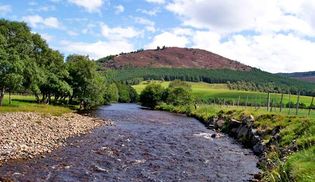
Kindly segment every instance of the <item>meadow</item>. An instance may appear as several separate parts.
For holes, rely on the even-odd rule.
[[[263,106],[259,109],[264,110],[268,108],[262,107],[267,105],[268,95],[267,93],[250,91],[230,90],[226,84],[210,84],[202,82],[186,82],[191,85],[192,91],[193,96],[198,100],[200,100],[204,103],[214,103],[218,105],[223,105],[225,101],[230,108],[233,104],[237,105],[239,99],[242,106],[247,103],[248,106]],[[297,103],[298,95],[293,95],[283,94],[283,102],[284,106],[283,111],[285,113],[289,113],[293,114],[296,111],[292,108],[296,107],[292,104],[291,109],[287,108],[289,102]],[[171,82],[165,81],[144,81],[139,84],[133,86],[139,95],[143,89],[150,83],[156,83],[161,84],[166,89]],[[273,105],[280,105],[281,98],[281,94],[275,93],[270,93],[270,99]],[[312,101],[312,97],[306,96],[300,96],[300,103],[304,103],[306,107],[310,106]],[[302,115],[307,115],[309,110],[305,109],[300,109],[299,112]],[[274,108],[274,111],[279,111],[279,108]]]
[[[3,106],[0,106],[0,112],[35,112],[56,115],[60,115],[64,113],[68,113],[73,111],[70,107],[58,106],[55,105],[41,104],[36,103],[35,97],[31,95],[11,95],[12,101],[11,105],[10,103],[9,105],[9,96],[5,95],[3,102]]]

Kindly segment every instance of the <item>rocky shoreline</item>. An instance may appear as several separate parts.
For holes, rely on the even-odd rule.
[[[35,156],[51,152],[52,150],[65,144],[65,140],[70,137],[88,133],[93,129],[102,125],[112,125],[111,121],[106,121],[101,119],[97,119],[92,117],[84,116],[74,113],[68,113],[61,116],[54,116],[47,114],[43,114],[27,112],[17,112],[15,113],[6,113],[0,114],[0,166],[6,161],[14,159],[27,159],[35,157]]]

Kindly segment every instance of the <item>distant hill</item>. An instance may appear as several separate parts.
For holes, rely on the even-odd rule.
[[[105,68],[112,68],[117,69],[125,67],[130,67],[143,68],[147,67],[154,68],[187,68],[210,69],[225,69],[241,71],[249,71],[253,69],[251,67],[229,59],[219,55],[204,50],[198,49],[183,48],[173,47],[164,48],[152,50],[140,50],[135,52],[129,53],[123,53],[119,55],[106,57],[97,61],[102,63]]]
[[[280,75],[288,77],[297,79],[313,83],[315,83],[315,71],[312,71],[308,72],[303,72],[287,73],[280,73]]]
[[[290,78],[286,75],[272,74],[240,63],[205,50],[197,49],[170,47],[166,48],[165,47],[153,50],[140,50],[129,53],[123,53],[102,58],[96,61],[102,70],[103,68],[109,80],[123,82],[129,84],[137,84],[144,80],[162,80],[169,81],[177,79],[194,82],[221,83],[227,83],[236,88],[242,90],[253,90],[265,92],[287,92],[296,93],[301,90],[303,95],[312,95],[315,89],[315,84]]]

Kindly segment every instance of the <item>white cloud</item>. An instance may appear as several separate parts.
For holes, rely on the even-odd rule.
[[[43,33],[41,34],[40,34],[42,38],[43,38],[48,42],[52,41],[54,38],[54,36],[44,33]]]
[[[41,6],[27,9],[27,11],[32,12],[42,12],[55,11],[56,9],[56,7],[52,5],[47,6],[49,5],[45,6]],[[31,5],[33,6],[37,5],[35,4],[36,5]]]
[[[191,27],[191,34],[186,29],[186,34],[179,35],[178,31],[165,32],[164,38],[160,35],[156,36],[150,45],[152,46],[167,39],[167,38],[177,40],[179,45],[205,49],[222,55],[249,65],[271,72],[282,72],[305,71],[314,70],[315,63],[312,59],[315,48],[315,0],[302,0],[298,1],[294,0],[239,0],[237,1],[223,0],[218,1],[214,0],[173,0],[166,4],[166,9],[175,14],[182,22],[182,26]]]
[[[114,40],[118,40],[134,38],[139,36],[143,33],[141,32],[136,30],[132,27],[116,27],[112,28],[105,24],[102,24],[101,27],[101,32],[104,37],[108,39]]]
[[[234,35],[224,42],[220,41],[222,37],[218,33],[202,31],[197,31],[192,38],[192,47],[194,47],[208,50],[241,62],[245,64],[275,73],[278,72],[306,71],[315,68],[315,63],[312,59],[315,48],[315,43],[295,36],[292,34],[287,35],[279,34],[271,34],[250,36],[238,35]]]
[[[125,9],[123,5],[119,5],[115,7],[115,14],[119,14],[124,12]]]
[[[190,31],[191,30],[178,28],[168,32],[164,32],[155,36],[152,41],[152,42],[145,46],[147,48],[148,48],[152,49],[157,47],[158,46],[177,47],[186,47],[189,43],[190,41],[188,35],[192,34],[191,33]]]
[[[91,43],[81,42],[75,42],[63,41],[61,47],[64,50],[71,54],[78,54],[89,55],[91,58],[96,59],[104,57],[110,55],[114,54],[118,54],[122,52],[129,52],[134,50],[134,46],[126,41],[111,41],[107,42],[99,41]]]
[[[69,2],[74,4],[85,9],[86,10],[91,13],[92,12],[99,12],[99,10],[102,6],[104,2],[102,1],[104,0],[68,0]]]
[[[155,22],[152,21],[148,19],[141,17],[134,17],[134,19],[136,23],[144,25],[147,31],[151,32],[155,32],[156,31],[155,26]]]
[[[315,35],[315,26],[310,26],[315,18],[315,3],[311,0],[304,0],[298,1],[290,0],[286,1],[264,0],[240,0],[236,1],[224,0],[216,1],[218,0],[192,0],[188,1],[184,0],[174,0],[165,7],[170,11],[179,16],[182,20],[184,25],[187,25],[198,28],[205,28],[217,31],[221,33],[230,33],[248,30],[253,30],[261,32],[266,31],[270,32],[285,31],[292,31],[303,34],[311,35]]]
[[[155,8],[150,10],[141,9],[137,9],[137,12],[140,12],[149,16],[156,16],[159,12],[160,14],[160,9],[159,8]]]
[[[12,11],[11,6],[9,5],[1,5],[0,3],[0,15],[4,15]]]
[[[165,0],[145,0],[150,3],[164,4],[165,2]]]
[[[67,30],[66,33],[71,36],[78,36],[80,34],[76,32],[71,30]]]
[[[36,28],[37,27],[55,28],[61,28],[61,24],[57,18],[56,17],[52,17],[44,18],[38,15],[33,15],[29,16],[26,16],[21,19],[26,22],[31,25],[31,26]]]

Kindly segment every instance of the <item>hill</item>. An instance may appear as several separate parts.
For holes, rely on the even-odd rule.
[[[304,95],[312,95],[315,89],[315,84],[294,79],[289,78],[285,75],[272,74],[240,63],[210,52],[204,50],[198,49],[183,48],[171,47],[167,48],[163,47],[162,49],[150,50],[140,50],[129,53],[122,53],[118,55],[114,55],[99,59],[97,62],[102,69],[106,70],[106,75],[110,80],[122,82],[129,84],[137,84],[144,80],[162,80],[169,81],[177,79],[194,82],[219,83],[229,83],[231,89],[262,91],[263,92],[285,92],[298,93],[299,91]]]
[[[120,55],[110,56],[98,60],[98,62],[101,62],[104,67],[108,68],[112,68],[116,69],[126,67],[133,67],[142,68],[146,67],[155,68],[188,68],[211,69],[226,69],[242,71],[249,71],[252,69],[251,67],[229,59],[219,55],[204,50],[198,49],[182,48],[174,47],[164,48],[160,49],[152,50],[140,50],[135,52],[127,53],[121,53]]]
[[[296,79],[310,82],[315,83],[315,71],[310,71],[312,72],[303,72],[287,73],[280,73],[280,75],[289,77],[294,78]]]

